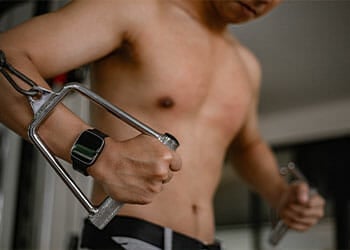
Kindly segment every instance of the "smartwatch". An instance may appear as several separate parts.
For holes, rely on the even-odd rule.
[[[73,145],[71,151],[71,157],[73,168],[77,171],[87,176],[88,176],[87,168],[91,166],[97,159],[104,147],[105,143],[104,138],[108,137],[107,135],[100,131],[96,129],[89,129],[82,132],[77,139]]]

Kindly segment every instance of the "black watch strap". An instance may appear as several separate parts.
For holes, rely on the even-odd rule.
[[[95,128],[93,129],[89,129],[82,132],[77,139],[72,147],[71,152],[71,157],[73,168],[77,171],[87,176],[88,176],[87,168],[91,166],[97,159],[103,148],[105,143],[103,139],[109,136]]]
[[[90,131],[104,139],[104,138],[108,137],[108,135],[99,130],[95,128],[91,129],[88,129],[88,131]]]

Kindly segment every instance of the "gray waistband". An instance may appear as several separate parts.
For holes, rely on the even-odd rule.
[[[172,250],[172,243],[173,233],[172,229],[165,227],[164,230],[164,250]]]

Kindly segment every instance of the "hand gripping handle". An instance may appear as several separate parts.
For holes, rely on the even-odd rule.
[[[32,122],[29,126],[28,133],[29,137],[33,143],[39,150],[56,172],[61,178],[74,195],[88,212],[90,221],[97,227],[100,229],[104,228],[115,215],[122,206],[123,204],[108,197],[97,207],[93,206],[62,166],[56,157],[48,148],[38,135],[37,130],[41,123],[49,116],[51,112],[64,98],[70,92],[75,91],[83,95],[97,104],[101,106],[114,115],[142,133],[156,138],[162,143],[171,149],[175,151],[179,144],[175,137],[167,133],[161,134],[157,132],[122,110],[107,101],[90,90],[77,83],[71,83],[62,88],[59,92],[55,92],[39,87],[41,91],[41,95],[40,99],[28,97],[34,114],[34,118]]]
[[[107,197],[99,206],[96,212],[97,213],[91,214],[89,215],[89,219],[91,223],[95,225],[97,228],[102,229],[110,222],[117,213],[119,210],[123,205],[123,203],[116,201],[109,197]],[[160,136],[159,140],[170,149],[175,151],[179,144],[176,139],[176,138],[171,135],[167,133],[164,133],[166,134]]]
[[[279,219],[271,231],[270,231],[268,240],[271,245],[274,246],[278,245],[278,244],[285,235],[287,232],[289,228],[283,221],[283,220]],[[290,162],[287,167],[283,167],[279,170],[283,176],[291,175],[293,177],[294,181],[301,181],[307,183],[308,183],[307,179],[305,177],[298,169],[295,165],[294,163]],[[317,189],[314,188],[310,188],[309,194],[309,198],[310,197],[314,195],[317,194]]]

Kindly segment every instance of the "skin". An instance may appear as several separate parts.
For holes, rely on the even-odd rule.
[[[292,228],[303,231],[315,224],[323,216],[324,200],[320,195],[308,196],[309,187],[303,182],[288,186],[278,172],[276,161],[270,149],[261,137],[257,122],[257,110],[261,73],[260,66],[254,55],[229,34],[226,28],[228,24],[247,22],[265,14],[277,4],[277,0],[205,1],[176,0],[160,1],[155,0],[113,1],[76,0],[59,11],[36,18],[0,35],[0,47],[5,51],[9,61],[39,84],[46,87],[45,79],[92,61],[92,89],[108,100],[157,130],[173,134],[181,144],[177,152],[172,152],[156,140],[148,136],[142,135],[96,107],[92,108],[92,125],[109,134],[104,150],[96,162],[88,171],[95,181],[92,199],[97,204],[108,195],[117,200],[127,203],[118,214],[133,216],[166,226],[207,243],[213,242],[215,229],[212,202],[220,177],[223,159],[227,153],[231,156],[234,168],[243,179],[275,208],[286,223]],[[60,105],[45,122],[39,131],[47,144],[58,156],[70,162],[69,151],[76,137],[89,126]],[[1,111],[0,121],[24,137],[32,115],[26,99],[15,91],[1,77],[0,107],[8,107]]]

